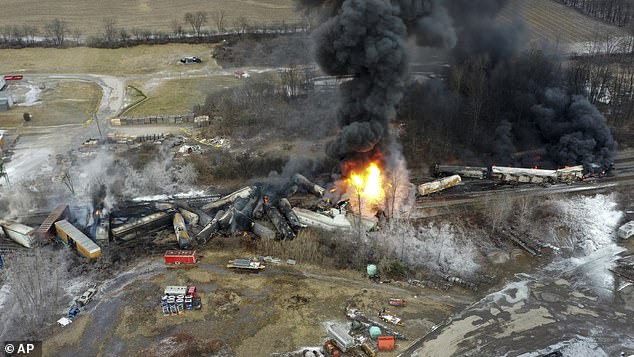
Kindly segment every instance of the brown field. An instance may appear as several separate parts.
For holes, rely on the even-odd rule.
[[[511,24],[517,17],[523,18],[526,22],[530,42],[542,42],[546,40],[550,42],[569,43],[590,41],[597,38],[597,34],[609,33],[615,36],[624,36],[628,34],[624,29],[606,24],[602,22],[582,14],[574,9],[562,5],[552,0],[511,0],[498,16],[499,23]]]
[[[78,28],[84,36],[97,35],[102,32],[104,17],[111,17],[115,19],[119,27],[130,30],[134,28],[171,32],[174,19],[184,24],[183,18],[186,12],[205,11],[211,14],[219,9],[225,9],[227,27],[231,27],[237,17],[245,17],[252,23],[290,23],[299,21],[300,16],[294,12],[295,7],[292,0],[200,0],[182,1],[160,0],[112,0],[108,1],[90,0],[4,0],[0,13],[0,23],[4,25],[17,25],[28,24],[43,28],[45,24],[56,18],[64,19],[72,29]],[[215,29],[215,24],[210,16],[208,29]]]
[[[41,89],[38,99],[38,103],[31,106],[14,106],[9,111],[0,113],[0,125],[4,127],[33,126],[50,126],[72,124],[81,124],[88,120],[95,111],[101,98],[101,91],[100,87],[93,83],[80,81],[60,81],[52,80],[44,82],[46,86]],[[23,120],[23,112],[30,112],[34,118],[26,124]]]
[[[204,44],[199,45],[181,44],[167,44],[165,45],[144,45],[127,48],[111,49],[102,49],[81,47],[64,49],[44,48],[6,49],[0,50],[0,73],[61,73],[65,74],[78,73],[85,73],[108,74],[117,76],[154,73],[160,71],[171,71],[175,72],[188,71],[195,71],[206,73],[219,68],[215,61],[210,57],[212,45]],[[202,58],[203,63],[186,65],[180,63],[178,59],[188,55],[195,55]]]
[[[79,317],[78,321],[46,339],[44,345],[47,356],[62,356],[77,350],[77,346],[86,346],[84,353],[98,356],[117,355],[142,355],[144,350],[151,349],[168,336],[191,336],[204,341],[220,340],[227,344],[237,356],[267,356],[275,352],[293,351],[306,346],[320,346],[326,337],[324,322],[333,321],[346,323],[345,308],[349,303],[373,317],[382,308],[387,306],[388,299],[396,296],[408,300],[407,308],[393,308],[406,321],[405,326],[394,328],[411,337],[406,341],[399,341],[395,352],[380,354],[386,357],[396,356],[434,325],[440,323],[458,307],[470,302],[473,296],[463,291],[452,291],[453,301],[443,301],[446,292],[389,284],[375,284],[367,280],[362,272],[321,268],[299,262],[298,266],[270,265],[258,274],[232,272],[224,267],[228,259],[241,256],[239,252],[230,253],[206,250],[199,266],[191,269],[165,269],[151,278],[133,282],[117,296],[98,295],[95,300],[96,308]],[[202,311],[188,311],[182,316],[163,316],[160,310],[160,298],[165,285],[197,285],[202,301]]]

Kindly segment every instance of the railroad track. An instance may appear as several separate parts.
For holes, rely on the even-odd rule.
[[[509,185],[490,180],[465,180],[464,184],[455,188],[453,193],[443,192],[434,196],[424,197],[419,197],[416,201],[414,208],[410,211],[410,218],[424,218],[448,214],[447,209],[468,206],[480,206],[501,196],[514,198],[526,196],[546,196],[585,193],[600,193],[626,187],[634,186],[634,151],[621,152],[616,161],[610,177],[592,178],[572,184],[558,184],[545,187],[533,184],[525,184]],[[462,192],[455,193],[455,189],[461,190]]]

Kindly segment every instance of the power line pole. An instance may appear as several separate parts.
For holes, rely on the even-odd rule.
[[[99,123],[99,120],[96,114],[93,114],[93,117],[97,125],[100,137],[100,139],[103,139],[102,134]]]

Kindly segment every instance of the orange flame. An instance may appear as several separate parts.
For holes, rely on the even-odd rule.
[[[379,167],[375,162],[371,162],[362,172],[351,172],[347,182],[354,187],[357,194],[373,203],[379,203],[384,199],[384,194],[381,169]]]

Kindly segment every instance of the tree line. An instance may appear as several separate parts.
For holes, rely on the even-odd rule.
[[[171,42],[199,43],[208,42],[217,42],[225,36],[270,35],[303,32],[307,31],[309,22],[305,21],[294,23],[256,23],[243,16],[235,18],[230,22],[224,10],[210,13],[202,11],[185,13],[182,21],[174,20],[171,24],[171,31],[167,32],[134,27],[129,29],[120,25],[114,17],[103,18],[101,26],[101,31],[98,35],[85,36],[78,27],[74,27],[64,19],[56,18],[40,27],[25,24],[0,26],[0,48],[49,47],[61,48],[79,46],[84,46],[102,48],[112,48],[125,47],[143,44],[159,44]]]
[[[560,3],[575,8],[588,15],[618,26],[626,26],[630,24],[633,16],[634,16],[634,0],[559,0]]]

